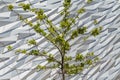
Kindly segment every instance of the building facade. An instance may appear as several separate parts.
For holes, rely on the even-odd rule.
[[[37,47],[27,45],[27,40],[32,38],[36,39],[40,46],[39,47],[40,51],[45,49],[52,53],[57,54],[57,50],[48,42],[43,38],[45,37],[40,36],[33,31],[28,25],[22,23],[18,18],[17,14],[11,11],[8,11],[7,6],[7,5],[12,4],[15,6],[14,11],[18,12],[24,17],[28,18],[34,22],[35,20],[36,22],[34,14],[27,12],[23,11],[20,7],[16,6],[21,2],[28,3],[30,2],[33,7],[37,8],[41,8],[45,10],[45,12],[53,22],[57,26],[60,20],[61,20],[60,13],[59,13],[62,8],[62,0],[0,0],[0,80],[51,80],[55,79],[56,80],[60,80],[60,78],[58,74],[56,74],[55,70],[36,71],[35,69],[34,69],[36,65],[41,64],[43,65],[48,64],[40,57],[33,56],[29,56],[22,54],[15,54],[14,50],[19,49],[25,49],[29,50],[34,49]],[[93,51],[97,55],[99,56],[101,60],[98,64],[91,68],[84,71],[82,75],[77,74],[77,75],[70,77],[67,78],[67,80],[120,80],[120,1],[118,0],[93,0],[93,2],[89,4],[87,4],[85,0],[72,0],[73,5],[71,9],[72,13],[74,14],[76,9],[80,9],[78,8],[83,7],[87,10],[84,14],[80,15],[80,19],[78,20],[77,25],[82,26],[87,26],[89,31],[95,27],[97,27],[92,22],[96,19],[98,22],[97,26],[103,26],[103,29],[100,35],[95,38],[91,38],[86,41],[88,42],[80,42],[81,36],[76,39],[72,42],[70,43],[74,45],[70,51],[70,55],[72,55],[77,52],[81,52],[84,53]],[[13,50],[9,51],[8,51],[6,46],[7,46],[9,45],[13,46]]]

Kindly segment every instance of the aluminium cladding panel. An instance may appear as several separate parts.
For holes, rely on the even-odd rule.
[[[47,71],[38,71],[34,70],[35,66],[39,64],[46,65],[48,65],[43,58],[39,57],[23,55],[24,54],[14,54],[14,50],[21,48],[25,48],[28,50],[35,49],[35,47],[30,47],[25,44],[27,40],[32,38],[36,39],[39,44],[39,48],[41,51],[45,49],[50,52],[54,53],[57,59],[59,56],[56,49],[42,37],[37,34],[27,25],[21,23],[18,18],[16,14],[7,10],[7,8],[6,4],[11,4],[15,5],[15,9],[14,10],[18,12],[22,15],[27,18],[27,17],[34,22],[36,21],[36,20],[33,14],[24,11],[15,4],[17,4],[21,2],[29,3],[27,2],[30,1],[33,7],[45,9],[45,12],[54,23],[55,25],[59,26],[59,24],[58,24],[62,18],[59,13],[62,8],[62,4],[63,0],[0,0],[0,53],[0,80],[6,79],[15,80],[50,80],[54,79],[59,80],[60,78],[57,74],[53,75],[49,70]],[[119,80],[120,78],[120,45],[120,1],[118,0],[93,0],[93,2],[89,4],[87,4],[85,0],[72,0],[72,4],[73,6],[69,9],[72,11],[71,16],[73,16],[76,10],[85,6],[86,12],[79,16],[80,17],[76,23],[80,26],[78,27],[86,26],[88,27],[88,31],[89,31],[98,26],[103,26],[103,29],[100,35],[95,38],[91,37],[86,43],[80,41],[83,36],[81,36],[77,38],[73,41],[71,43],[73,46],[68,55],[74,56],[73,53],[80,52],[84,53],[94,51],[96,55],[98,55],[101,59],[101,61],[99,62],[93,67],[84,71],[83,73],[87,75],[78,75],[65,78],[68,80],[98,80]],[[7,51],[6,46],[9,46],[7,45],[11,45],[13,46],[13,50],[11,51]],[[98,25],[94,25],[93,22],[96,19],[98,21]],[[74,25],[72,29],[76,28],[75,27]],[[44,27],[44,25],[41,26]]]

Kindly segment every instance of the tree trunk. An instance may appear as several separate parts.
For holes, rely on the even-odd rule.
[[[62,71],[62,80],[65,80],[65,76],[64,69]]]
[[[64,53],[62,56],[62,63],[61,68],[62,76],[62,80],[65,80],[65,76],[64,65]]]

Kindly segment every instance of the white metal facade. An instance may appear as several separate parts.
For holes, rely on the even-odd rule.
[[[57,74],[53,75],[56,72],[48,70],[36,72],[35,68],[37,64],[41,64],[45,65],[46,63],[41,57],[29,56],[22,54],[16,54],[15,55],[14,50],[21,48],[19,49],[24,49],[24,48],[28,50],[35,49],[35,47],[31,46],[31,47],[26,44],[27,40],[32,38],[36,39],[40,46],[39,45],[40,50],[44,50],[45,49],[50,52],[56,54],[57,54],[57,50],[53,48],[53,46],[48,43],[45,39],[34,32],[29,26],[24,24],[19,20],[17,15],[13,12],[7,10],[7,4],[12,4],[15,6],[14,10],[19,13],[25,17],[28,17],[34,21],[35,21],[34,16],[33,14],[26,12],[25,12],[20,8],[16,5],[21,2],[25,2],[26,3],[30,1],[33,7],[45,9],[47,15],[49,15],[49,18],[53,20],[54,24],[58,25],[58,23],[61,19],[59,12],[60,12],[62,3],[62,0],[0,0],[0,80],[50,80],[54,79],[58,80],[60,79]],[[100,35],[95,38],[91,37],[87,42],[80,42],[81,36],[72,41],[71,44],[75,44],[74,45],[70,51],[70,55],[72,55],[77,52],[81,52],[84,53],[94,51],[96,55],[97,55],[101,58],[101,62],[99,63],[95,66],[91,68],[86,70],[82,73],[86,74],[83,76],[77,75],[66,79],[69,80],[120,80],[120,1],[118,0],[93,0],[93,2],[89,4],[86,3],[85,0],[72,0],[73,5],[71,9],[74,15],[76,9],[80,9],[78,8],[83,7],[86,9],[86,12],[81,15],[80,14],[80,18],[77,22],[79,26],[88,26],[88,31],[89,31],[95,27],[97,27],[93,24],[93,20],[95,19],[100,23],[96,25],[99,26],[103,26],[103,29]],[[12,51],[8,51],[6,47],[6,46],[11,45],[12,45],[14,49]]]

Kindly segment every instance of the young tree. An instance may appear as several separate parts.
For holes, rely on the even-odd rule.
[[[49,66],[45,66],[39,65],[35,67],[40,70],[43,69],[53,69],[58,68],[59,70],[59,74],[61,74],[62,78],[62,80],[65,80],[65,76],[69,75],[73,75],[77,74],[81,72],[86,68],[88,68],[92,65],[96,63],[98,59],[99,58],[95,56],[93,52],[90,52],[85,55],[81,53],[76,53],[74,57],[70,56],[69,55],[68,51],[70,50],[72,45],[70,45],[70,41],[71,41],[78,37],[79,36],[84,35],[84,37],[83,39],[86,41],[85,39],[89,38],[91,36],[95,36],[99,35],[101,30],[102,30],[102,27],[100,27],[94,28],[90,33],[89,31],[89,35],[85,35],[87,33],[87,27],[83,26],[84,27],[79,27],[77,24],[77,27],[73,29],[73,26],[76,25],[76,21],[79,19],[79,15],[83,14],[86,11],[84,7],[83,7],[76,11],[76,12],[73,17],[72,15],[71,17],[71,13],[73,12],[70,11],[71,5],[72,7],[71,0],[64,0],[63,5],[63,9],[60,13],[62,17],[62,19],[59,23],[59,27],[53,24],[53,23],[46,14],[45,14],[43,9],[41,9],[33,8],[30,4],[20,3],[19,6],[23,8],[24,11],[27,11],[35,14],[37,20],[36,23],[34,23],[31,21],[27,19],[26,19],[18,13],[13,10],[14,8],[14,6],[10,5],[8,5],[8,10],[14,11],[24,23],[27,23],[30,27],[34,29],[34,31],[40,35],[44,36],[44,38],[48,41],[57,49],[59,53],[58,53],[60,58],[58,59],[56,59],[55,55],[52,54],[44,50],[43,52],[39,52],[41,51],[38,49],[34,49],[30,51],[24,50],[26,49],[21,50],[21,49],[16,50],[17,53],[23,53],[29,55],[41,56],[45,57],[48,62],[49,63],[53,65]],[[39,46],[35,39],[30,39],[32,40],[28,40],[28,45],[30,45]],[[46,26],[46,30],[44,30],[41,26],[42,23]],[[94,20],[93,23],[94,24],[96,25],[98,23],[97,20]],[[87,3],[88,4],[92,2],[92,0],[88,0]],[[8,50],[10,50],[12,49],[10,45],[8,48]],[[72,62],[74,63],[69,63]]]

